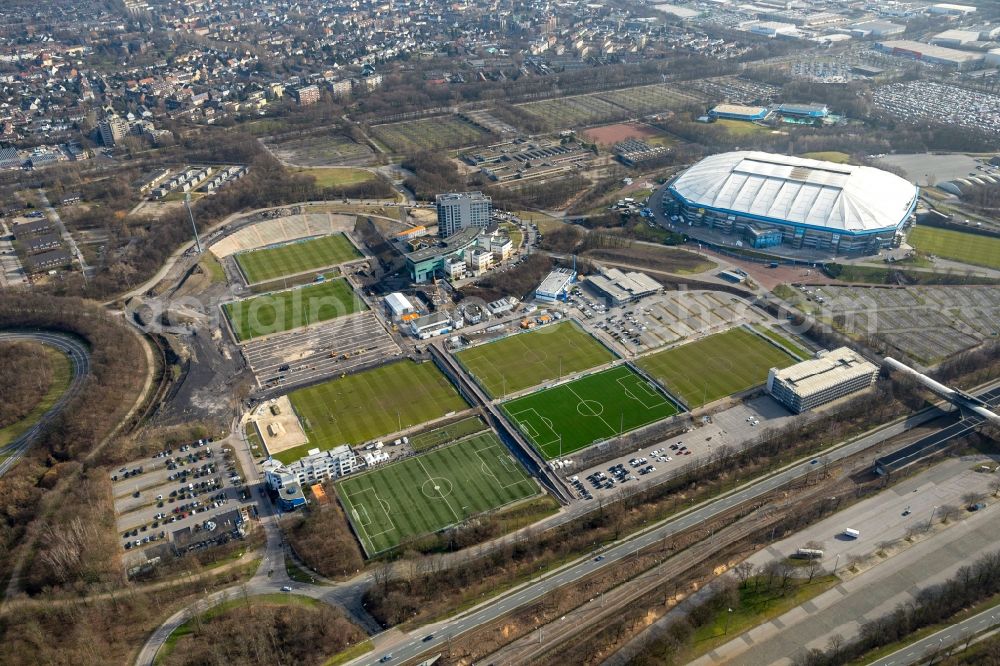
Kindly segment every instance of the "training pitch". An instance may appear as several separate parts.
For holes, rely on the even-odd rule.
[[[429,533],[459,523],[476,514],[538,494],[540,490],[493,432],[485,432],[454,444],[343,480],[337,484],[338,494],[367,555],[371,556],[396,546],[409,537]]]
[[[432,362],[400,361],[292,392],[289,397],[309,440],[308,444],[281,452],[274,457],[284,462],[291,462],[304,455],[311,448],[328,449],[341,444],[355,445],[441,417],[450,412],[463,410],[468,406],[452,385]]]
[[[640,358],[635,364],[692,407],[702,405],[764,383],[771,367],[784,368],[796,362],[792,357],[758,336],[741,328],[734,328],[697,341]]]
[[[913,229],[908,238],[908,242],[917,249],[940,257],[970,264],[996,269],[1000,269],[1000,238],[986,236],[944,229],[918,226]]]
[[[224,309],[239,340],[243,341],[294,329],[365,310],[367,306],[353,291],[346,279],[338,278],[283,291],[275,292],[225,304]]]
[[[616,367],[504,403],[502,407],[542,454],[549,459],[560,457],[598,441],[610,438],[674,415],[679,411],[677,406],[664,395],[660,389],[624,365]]]
[[[606,363],[614,359],[614,354],[571,321],[564,321],[527,333],[522,333],[459,352],[456,357],[491,396],[499,397],[552,380]]]
[[[242,252],[236,255],[236,260],[248,282],[253,284],[340,264],[362,256],[343,233],[287,243],[277,246]]]

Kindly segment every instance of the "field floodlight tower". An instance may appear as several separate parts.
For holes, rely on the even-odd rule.
[[[191,207],[191,200],[190,193],[186,193],[185,198],[185,205],[193,231],[198,254],[203,254],[203,249],[198,232]]]

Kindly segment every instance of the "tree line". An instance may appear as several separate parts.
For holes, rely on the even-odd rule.
[[[796,666],[835,666],[857,660],[870,651],[905,639],[922,628],[948,622],[958,613],[1000,593],[1000,550],[981,556],[969,565],[961,567],[952,578],[941,584],[929,586],[920,590],[912,601],[898,604],[893,611],[862,624],[855,641],[845,644],[842,638],[832,641],[826,650],[812,649],[795,655],[793,662]]]

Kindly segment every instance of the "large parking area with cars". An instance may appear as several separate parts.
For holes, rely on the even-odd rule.
[[[586,291],[578,288],[570,296],[569,304],[578,310],[577,317],[593,334],[620,354],[627,357],[687,339],[727,329],[737,324],[763,322],[765,318],[741,299],[725,293],[708,291],[669,291],[649,296],[636,302],[617,306],[607,306]]]
[[[872,102],[878,108],[892,115],[895,119],[913,124],[923,124],[928,120],[944,124],[996,133],[1000,130],[1000,96],[925,80],[892,83],[872,91]]]
[[[201,531],[214,532],[214,517],[240,508],[252,499],[249,490],[244,487],[242,476],[232,454],[217,444],[205,439],[165,450],[121,468],[111,476],[117,527],[123,549],[127,551],[138,551],[150,546],[173,541],[175,532],[197,533]]]
[[[722,411],[702,421],[685,433],[596,466],[574,472],[566,477],[581,500],[590,501],[596,498],[613,499],[616,492],[642,489],[664,481],[680,473],[688,466],[700,466],[721,446],[741,449],[756,442],[765,429],[781,427],[796,418],[768,396],[762,396]]]

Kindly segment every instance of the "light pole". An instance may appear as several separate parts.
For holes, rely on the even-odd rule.
[[[929,530],[932,526],[932,522],[937,508],[940,508],[936,505],[932,508],[932,512],[930,518],[928,522],[928,528]]]
[[[833,573],[835,576],[838,568],[839,562],[841,555],[839,552],[836,557],[834,569],[833,567]]]
[[[731,608],[727,608],[726,621],[725,626],[724,635],[728,635],[728,628],[731,616],[734,610],[730,607]]]

